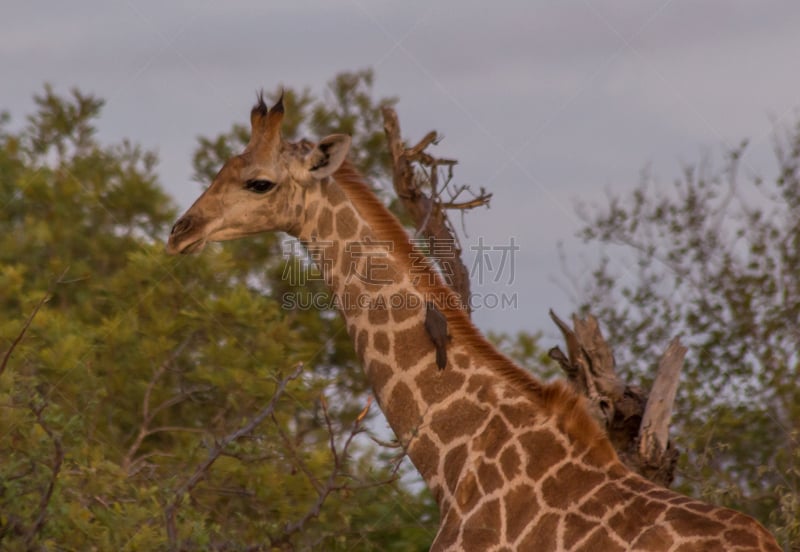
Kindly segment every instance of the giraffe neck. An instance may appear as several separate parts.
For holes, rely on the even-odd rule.
[[[307,198],[307,218],[298,236],[312,251],[340,305],[350,335],[386,418],[440,506],[440,526],[431,550],[504,549],[535,550],[670,550],[683,543],[686,550],[727,549],[746,541],[741,550],[779,550],[771,536],[753,518],[690,500],[641,478],[622,465],[604,433],[589,415],[582,399],[564,384],[542,384],[504,358],[479,335],[463,312],[449,308],[448,290],[429,272],[412,273],[407,240],[399,224],[363,184],[353,187],[329,179]],[[431,300],[446,314],[453,340],[447,346],[448,364],[444,371],[437,368],[435,347],[425,329],[426,302]],[[336,174],[337,179],[358,175],[347,165]]]
[[[538,426],[554,426],[551,414],[541,412],[537,404],[545,387],[496,351],[476,331],[464,313],[451,306],[459,304],[432,271],[414,272],[406,235],[391,214],[366,189],[349,187],[341,181],[358,173],[346,166],[334,180],[324,181],[306,203],[307,218],[298,236],[307,246],[323,272],[346,322],[348,332],[384,415],[440,504],[469,501],[474,496],[455,496],[458,476],[474,454],[484,457],[470,473],[487,489],[499,488],[505,478],[517,472],[524,454],[517,434]],[[434,345],[425,328],[426,302],[435,302],[447,315],[451,336],[447,349],[448,365],[443,371],[437,368]],[[554,447],[548,429],[528,440],[535,447],[540,440],[549,453],[541,457],[543,470],[569,456],[570,441],[562,436]],[[609,445],[604,450],[604,461],[615,456]],[[375,200],[364,206],[366,197]],[[591,440],[599,434],[589,431]]]
[[[414,378],[434,361],[434,347],[424,330],[425,294],[415,286],[392,241],[383,239],[362,215],[339,184],[332,179],[320,183],[319,192],[308,199],[306,209],[308,216],[298,237],[304,244],[320,269],[333,294],[334,302],[344,317],[348,333],[354,343],[356,352],[388,422],[399,438],[408,441],[429,403],[419,392],[421,386]]]

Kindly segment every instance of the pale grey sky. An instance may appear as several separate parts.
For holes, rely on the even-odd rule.
[[[512,284],[504,273],[498,282],[473,283],[476,294],[517,294],[518,310],[481,309],[475,316],[482,329],[546,331],[546,346],[558,339],[546,313],[550,306],[567,317],[575,306],[553,279],[560,275],[556,244],[563,241],[571,258],[594,255],[573,238],[581,223],[574,210],[576,200],[603,204],[608,190],[622,195],[636,184],[645,165],[665,184],[679,174],[682,164],[716,154],[748,137],[751,143],[744,161],[746,171],[770,175],[773,125],[795,124],[800,104],[800,4],[795,1],[690,0],[624,2],[608,0],[483,2],[440,0],[310,2],[77,0],[72,2],[3,0],[0,16],[0,109],[11,111],[16,126],[32,108],[31,97],[50,81],[61,94],[74,85],[108,100],[99,127],[103,140],[130,139],[160,153],[161,182],[185,209],[201,188],[191,180],[191,157],[198,135],[212,136],[246,120],[255,89],[282,84],[321,93],[325,82],[340,71],[374,67],[377,95],[399,96],[398,110],[405,135],[413,140],[434,128],[446,136],[436,153],[459,158],[456,180],[494,191],[493,208],[468,215],[466,245],[508,245],[512,235],[518,247]],[[619,258],[620,278],[631,277]]]

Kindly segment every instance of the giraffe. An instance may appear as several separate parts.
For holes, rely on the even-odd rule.
[[[774,538],[755,519],[737,512],[703,503],[658,486],[630,471],[621,463],[604,432],[588,412],[586,401],[563,382],[543,384],[496,350],[475,328],[456,296],[410,244],[406,233],[346,158],[351,137],[333,134],[317,142],[285,142],[279,134],[284,111],[281,99],[269,110],[261,95],[251,113],[251,138],[243,153],[229,158],[208,188],[173,226],[166,249],[171,254],[199,252],[208,242],[230,240],[262,232],[284,231],[311,248],[333,293],[381,410],[438,503],[441,523],[430,550],[531,551],[564,550],[607,551],[780,550]]]

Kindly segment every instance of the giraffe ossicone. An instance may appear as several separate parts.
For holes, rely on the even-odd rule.
[[[331,135],[317,142],[288,143],[281,138],[282,101],[269,110],[261,97],[251,112],[251,138],[244,152],[228,159],[210,186],[175,224],[166,246],[169,253],[195,253],[211,241],[224,241],[270,231],[285,231],[316,250],[324,276],[340,306],[351,338],[384,415],[440,506],[440,525],[431,550],[569,550],[602,551],[781,550],[774,539],[753,517],[697,501],[660,487],[628,470],[619,460],[604,432],[588,413],[585,401],[563,383],[543,384],[497,351],[474,327],[457,299],[428,264],[416,262],[421,253],[412,247],[402,226],[386,209],[346,158],[351,142],[347,135]],[[413,268],[427,270],[422,278]]]

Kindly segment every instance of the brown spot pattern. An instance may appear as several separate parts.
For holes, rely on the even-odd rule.
[[[409,456],[417,469],[424,478],[429,478],[437,473],[439,464],[439,451],[438,447],[428,435],[423,434],[412,440],[409,447]]]
[[[758,539],[751,532],[740,529],[730,529],[724,533],[724,537],[731,543],[735,543],[740,546],[758,546]]]
[[[578,552],[596,552],[600,551],[607,552],[626,552],[626,549],[618,544],[612,539],[604,528],[598,527],[582,545],[575,549]]]
[[[433,365],[425,369],[414,379],[420,390],[423,400],[430,404],[437,404],[460,389],[463,386],[465,378],[462,374],[457,373],[451,370],[440,370]]]
[[[392,318],[396,323],[401,323],[412,317],[421,315],[424,306],[418,296],[412,294],[400,293],[395,293],[389,297],[389,306],[391,310]]]
[[[661,513],[668,507],[662,503],[650,501],[643,497],[636,497],[632,502],[623,509],[619,511],[610,518],[610,524],[614,531],[626,542],[632,542],[641,531],[642,527],[653,525]]]
[[[555,550],[557,547],[556,537],[557,533],[557,527],[559,520],[559,516],[553,513],[542,516],[538,523],[532,525],[530,531],[520,543],[519,550],[528,550],[532,551],[545,550]],[[595,550],[604,550],[600,548]]]
[[[462,512],[470,512],[480,498],[480,492],[477,479],[474,472],[469,471],[458,484],[455,496],[456,501]]]
[[[342,240],[346,240],[355,236],[358,226],[357,220],[352,208],[348,206],[339,210],[335,215],[336,225],[336,233],[338,238]]]
[[[362,292],[361,288],[354,283],[348,283],[345,287],[342,297],[342,308],[346,310],[348,315],[351,319],[360,316],[362,310],[361,305],[359,302],[359,298]]]
[[[474,434],[483,423],[486,415],[485,409],[466,399],[457,399],[448,408],[438,411],[432,416],[431,423],[432,428],[439,438],[445,444],[460,436]]]
[[[555,474],[544,481],[542,488],[545,501],[551,506],[557,509],[565,509],[574,504],[603,481],[605,476],[600,473],[587,470],[578,465],[569,463],[559,469]]]
[[[376,331],[373,337],[373,345],[376,350],[381,353],[385,355],[390,355],[391,344],[387,333],[383,331]]]
[[[368,319],[370,324],[375,325],[385,325],[389,320],[389,313],[384,301],[374,301],[370,306],[368,313]]]
[[[504,450],[500,457],[500,463],[503,473],[507,479],[511,479],[521,472],[521,461],[515,447],[510,446]]]
[[[431,548],[433,550],[446,550],[451,548],[457,541],[460,530],[461,519],[455,508],[451,508],[443,517],[438,534]]]
[[[551,432],[540,430],[527,433],[518,438],[527,457],[525,460],[525,469],[530,478],[536,481],[553,465],[562,459],[566,456],[566,449],[559,443]]]
[[[720,509],[715,512],[714,516],[719,520],[724,521],[730,520],[740,514],[732,510],[728,509]]]
[[[331,235],[333,231],[333,217],[332,213],[330,209],[324,208],[320,213],[317,219],[317,229],[322,239],[325,239]]]
[[[401,370],[406,370],[416,366],[420,358],[426,354],[434,350],[434,346],[423,326],[421,324],[395,333],[394,339],[396,365]]]
[[[478,468],[478,474],[481,486],[485,494],[488,494],[503,486],[504,481],[499,470],[495,465],[482,461],[481,461]]]
[[[327,198],[330,205],[334,207],[347,199],[347,197],[343,190],[337,185],[332,184],[328,186],[327,193]]]
[[[454,493],[463,467],[466,460],[468,450],[466,444],[461,444],[448,452],[445,456],[444,466],[445,480],[451,493]]]
[[[632,548],[641,549],[651,549],[655,550],[662,549],[666,550],[670,548],[674,541],[668,530],[662,526],[654,526],[644,531],[636,540],[632,542]]]
[[[369,336],[366,330],[362,329],[358,333],[356,340],[356,351],[360,359],[363,361],[366,349],[368,342]]]
[[[387,419],[394,420],[393,429],[398,436],[403,437],[415,430],[420,419],[420,415],[417,404],[410,389],[407,384],[401,381],[396,384],[392,391],[391,395],[385,408]]]
[[[645,493],[649,491],[654,487],[653,483],[632,472],[623,482],[628,488],[638,493]],[[673,492],[673,496],[684,499],[680,502],[689,502],[693,500]]]
[[[453,360],[454,366],[460,369],[468,370],[470,366],[470,360],[469,356],[463,353],[458,353],[454,355]]]
[[[668,502],[673,505],[684,505],[693,501],[691,499],[685,496],[675,494]]]
[[[539,509],[539,505],[537,501],[534,488],[528,485],[521,484],[508,491],[504,499],[506,515],[506,529],[507,539],[511,542],[515,541],[531,520],[537,517]]]
[[[491,459],[495,458],[502,448],[511,437],[511,434],[507,427],[505,422],[499,415],[495,415],[480,434],[475,437],[473,447],[476,452],[482,452],[487,458]]]
[[[387,364],[373,359],[368,365],[367,374],[372,384],[373,388],[379,391],[383,388],[391,377],[393,372],[392,368]]]
[[[484,388],[492,386],[496,380],[488,375],[477,374],[470,377],[469,382],[467,388],[467,393],[475,393],[480,390]]]
[[[674,530],[683,536],[699,536],[719,534],[726,529],[724,525],[705,516],[700,516],[681,508],[670,508],[667,512],[665,518],[670,524]]]
[[[564,541],[564,547],[568,550],[572,550],[576,543],[585,537],[590,531],[596,527],[597,522],[586,518],[578,514],[570,513],[565,516],[566,527]]]
[[[501,404],[500,409],[505,418],[515,427],[519,428],[526,427],[532,427],[535,418],[529,403],[515,403],[511,404]]]
[[[621,503],[626,503],[634,499],[636,495],[623,486],[615,482],[610,482],[595,490],[592,496],[584,502],[580,508],[580,512],[590,517],[595,517],[599,518],[604,516],[607,510],[612,509]]]
[[[465,526],[463,532],[463,549],[467,552],[483,552],[488,549],[493,545],[499,542],[500,534],[500,504],[498,499],[494,499],[480,506],[478,510],[465,521]]]

